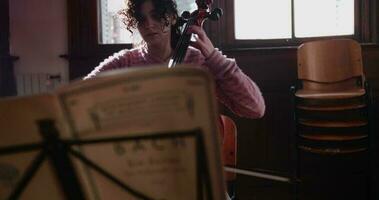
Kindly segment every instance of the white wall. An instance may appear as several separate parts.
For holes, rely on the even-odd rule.
[[[12,55],[18,56],[21,58],[14,63],[16,76],[19,74],[39,73],[60,74],[63,78],[63,82],[67,82],[68,78],[68,62],[58,56],[67,53],[68,49],[67,45],[68,41],[67,32],[67,23],[66,0],[10,0],[10,50]]]

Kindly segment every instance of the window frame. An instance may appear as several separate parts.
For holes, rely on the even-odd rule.
[[[68,60],[82,60],[101,57],[107,56],[112,54],[122,49],[132,48],[132,44],[102,44],[99,39],[100,35],[99,33],[101,26],[101,22],[99,21],[101,18],[101,12],[98,12],[100,8],[100,0],[67,0],[68,26],[69,37],[68,48],[68,54],[60,56]]]
[[[355,0],[356,10],[355,17],[356,21],[355,26],[356,35],[352,36],[317,37],[292,40],[283,39],[263,40],[238,40],[234,39],[234,1],[230,0],[214,0],[212,7],[218,7],[222,9],[224,13],[218,22],[212,22],[208,20],[204,24],[204,28],[214,45],[222,49],[257,48],[285,48],[297,46],[303,42],[313,40],[329,38],[351,38],[355,39],[361,43],[376,43],[378,39],[377,35],[379,31],[377,9],[379,5],[375,0]],[[77,61],[103,57],[111,55],[113,53],[126,48],[132,48],[132,44],[101,44],[99,40],[99,32],[100,25],[99,21],[101,12],[98,12],[100,8],[100,0],[67,0],[68,24],[69,39],[68,46],[68,54],[60,56],[68,60],[77,60]]]
[[[354,30],[356,34],[355,35],[335,36],[314,37],[308,38],[294,38],[294,11],[292,6],[292,39],[278,39],[256,40],[239,40],[235,39],[234,26],[235,15],[234,14],[234,0],[216,0],[217,6],[223,9],[224,13],[219,24],[219,28],[213,27],[213,30],[210,32],[222,33],[219,35],[212,35],[212,39],[219,42],[219,45],[223,48],[229,49],[242,48],[271,47],[284,47],[297,46],[302,43],[308,41],[330,38],[351,38],[356,40],[362,43],[368,43],[376,41],[373,33],[375,33],[377,28],[373,21],[375,21],[376,12],[377,12],[374,8],[375,3],[369,0],[355,0],[355,25]],[[291,0],[292,4],[294,3],[294,0]]]

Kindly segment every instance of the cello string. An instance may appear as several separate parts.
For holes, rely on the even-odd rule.
[[[188,47],[190,38],[191,38],[191,34],[187,34],[188,27],[192,24],[193,20],[191,17],[185,25],[176,47],[175,50],[173,57],[170,61],[169,66],[169,68],[172,67],[176,66],[176,64],[180,63],[183,61],[186,51]]]

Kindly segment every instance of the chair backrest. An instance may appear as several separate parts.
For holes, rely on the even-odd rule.
[[[363,79],[363,68],[361,50],[360,44],[354,40],[348,39],[331,39],[329,40],[324,40],[307,42],[299,46],[298,51],[298,79],[302,80],[306,80],[319,83],[332,83],[341,82],[355,77],[359,77]]]

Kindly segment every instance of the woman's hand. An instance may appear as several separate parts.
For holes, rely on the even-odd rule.
[[[200,50],[206,59],[207,58],[210,56],[210,55],[215,49],[212,43],[208,37],[203,29],[203,28],[200,27],[195,25],[191,25],[187,30],[188,35],[190,33],[194,34],[195,41],[191,41],[190,44],[192,46]]]

